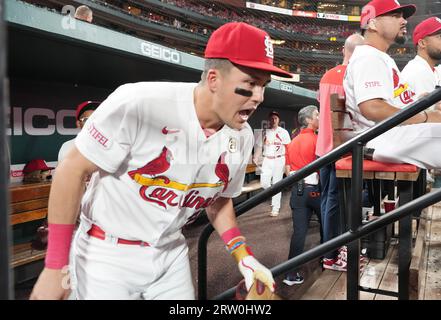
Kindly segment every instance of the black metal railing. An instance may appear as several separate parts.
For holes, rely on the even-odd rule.
[[[392,116],[386,119],[343,144],[324,156],[318,159],[272,186],[240,204],[235,207],[237,217],[266,200],[326,165],[334,162],[347,153],[352,152],[352,194],[351,209],[354,211],[352,216],[361,217],[362,166],[363,160],[363,145],[367,142],[396,126],[441,100],[441,89],[439,88],[429,94],[401,110]],[[350,241],[356,240],[369,233],[369,231],[360,235],[359,230],[370,230],[374,228],[371,232],[379,229],[394,221],[400,219],[401,215],[393,213],[387,216],[389,223],[383,223],[386,217],[374,222],[360,228],[360,222],[353,220],[349,221],[349,229],[350,238],[346,233],[323,244],[309,251],[282,264],[284,270],[279,273],[279,267],[272,268],[273,271],[278,271],[277,275],[283,272],[288,271],[300,265],[297,261],[304,263],[311,259],[300,260],[300,258],[312,251],[315,256],[310,259],[318,257],[322,254],[336,249]],[[207,279],[207,244],[209,237],[214,230],[211,225],[207,225],[202,232],[198,244],[198,299],[207,299],[207,291],[206,287]],[[408,206],[406,205],[398,210],[404,216],[409,215],[412,211],[406,211],[402,213]],[[348,249],[348,259],[354,256],[354,250]],[[429,197],[434,201],[426,205],[430,205],[440,200],[441,198]],[[358,273],[358,255],[356,255],[357,271]],[[232,288],[227,292],[231,293]],[[221,298],[226,297],[221,294]]]
[[[423,209],[441,200],[441,189],[435,192],[427,194],[404,205],[387,214],[380,217],[376,220],[362,226],[356,232],[348,231],[320,245],[301,254],[278,265],[271,269],[272,272],[275,277],[285,273],[323,255],[328,252],[336,249],[349,242],[354,241],[375,231],[406,216],[411,212]],[[228,290],[213,298],[216,299],[227,299],[233,297],[235,291],[235,287]]]

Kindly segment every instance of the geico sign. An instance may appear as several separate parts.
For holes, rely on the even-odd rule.
[[[75,118],[75,110],[59,110],[55,111],[50,109],[38,108],[29,108],[24,110],[21,108],[15,107],[13,108],[8,110],[9,116],[9,122],[6,131],[7,135],[22,136],[24,131],[27,135],[38,136],[45,136],[54,134],[56,132],[61,135],[75,135],[79,132],[79,128],[69,128],[65,127],[64,120],[67,117],[71,117]],[[37,116],[40,123],[44,123],[43,127],[34,127],[34,121]]]
[[[141,42],[141,50],[142,54],[153,58],[173,63],[178,64],[180,63],[181,59],[180,53],[174,50],[159,46],[152,43],[145,42]]]

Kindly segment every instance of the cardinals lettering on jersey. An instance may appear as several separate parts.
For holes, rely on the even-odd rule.
[[[128,172],[128,174],[133,180],[141,185],[139,192],[142,199],[148,202],[153,203],[165,209],[168,207],[189,208],[193,208],[197,210],[206,208],[216,200],[219,194],[218,192],[212,197],[204,198],[197,189],[208,188],[218,188],[223,187],[222,191],[225,191],[230,180],[229,173],[229,169],[225,161],[226,152],[223,152],[219,157],[214,169],[215,174],[220,180],[214,183],[203,182],[187,184],[176,181],[172,181],[165,173],[170,168],[173,157],[172,153],[168,148],[164,146],[159,156],[152,160],[142,167]],[[184,196],[182,195],[191,189],[189,193]]]

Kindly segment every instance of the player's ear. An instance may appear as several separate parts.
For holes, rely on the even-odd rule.
[[[205,81],[207,85],[211,91],[217,91],[219,81],[220,77],[220,71],[216,69],[209,69],[207,72],[207,73]]]
[[[376,27],[377,21],[376,19],[370,19],[368,23],[368,29],[377,30],[377,25]]]
[[[425,48],[427,43],[426,44],[426,40],[423,38],[424,39],[419,39],[417,44],[417,48]]]

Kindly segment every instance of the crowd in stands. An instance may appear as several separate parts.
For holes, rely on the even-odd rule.
[[[174,5],[183,8],[205,15],[220,18],[227,21],[243,21],[257,26],[266,29],[282,30],[294,34],[305,34],[315,36],[338,37],[345,38],[358,31],[358,25],[341,24],[333,26],[329,25],[322,25],[296,21],[293,23],[286,19],[284,20],[275,16],[255,16],[247,12],[236,12],[232,8],[222,7],[213,3],[200,1],[196,2],[188,0],[161,0],[162,2]],[[171,26],[178,29],[208,37],[213,32],[214,27],[200,24],[190,23],[177,18],[150,11],[140,10],[140,18],[162,25]],[[317,44],[309,42],[287,40],[281,47],[294,49],[301,52],[308,51],[327,54],[332,53],[339,53],[342,48],[333,44]],[[122,2],[121,1],[107,0],[95,0],[99,2],[105,2],[122,10],[130,14],[134,14],[116,3]],[[392,54],[406,54],[405,50],[395,50]]]
[[[310,36],[340,37],[344,38],[357,31],[358,25],[353,26],[348,24],[330,25],[321,25],[312,18],[310,23],[294,20],[294,17],[282,17],[260,12],[254,13],[249,10],[229,7],[211,2],[184,0],[162,0],[160,1],[193,11],[197,13],[222,19],[228,21],[243,21],[265,29],[281,30],[295,34],[304,34]],[[139,19],[161,25],[175,28],[182,31],[194,33],[207,38],[214,31],[215,27],[193,22],[184,18],[166,14],[159,10],[144,8],[135,8],[122,0],[92,0]],[[342,49],[340,42],[311,41],[291,40],[286,36],[285,42],[276,46],[282,48],[289,49],[293,52],[304,53],[334,54],[339,55]],[[291,72],[306,75],[320,76],[333,67],[336,62],[332,58],[328,61],[315,61],[311,59],[296,61],[293,57],[291,64],[289,60],[283,62],[284,67]],[[414,55],[412,48],[391,48],[390,55]],[[182,46],[174,41],[173,45],[176,49],[188,51],[184,42]],[[204,50],[194,47],[190,50],[197,55],[202,55]],[[121,30],[129,34],[137,35],[134,31],[122,29]],[[93,23],[102,24],[98,21]]]
[[[344,38],[357,31],[358,27],[357,25],[341,24],[334,26],[328,26],[311,23],[303,23],[296,21],[293,24],[293,20],[287,16],[282,18],[276,15],[260,14],[253,15],[250,10],[246,11],[237,12],[231,8],[221,7],[213,3],[206,2],[197,3],[187,0],[162,0],[162,2],[175,5],[201,14],[219,18],[228,21],[241,21],[246,22],[264,29],[272,29],[297,34],[305,34],[315,36],[332,36]]]

